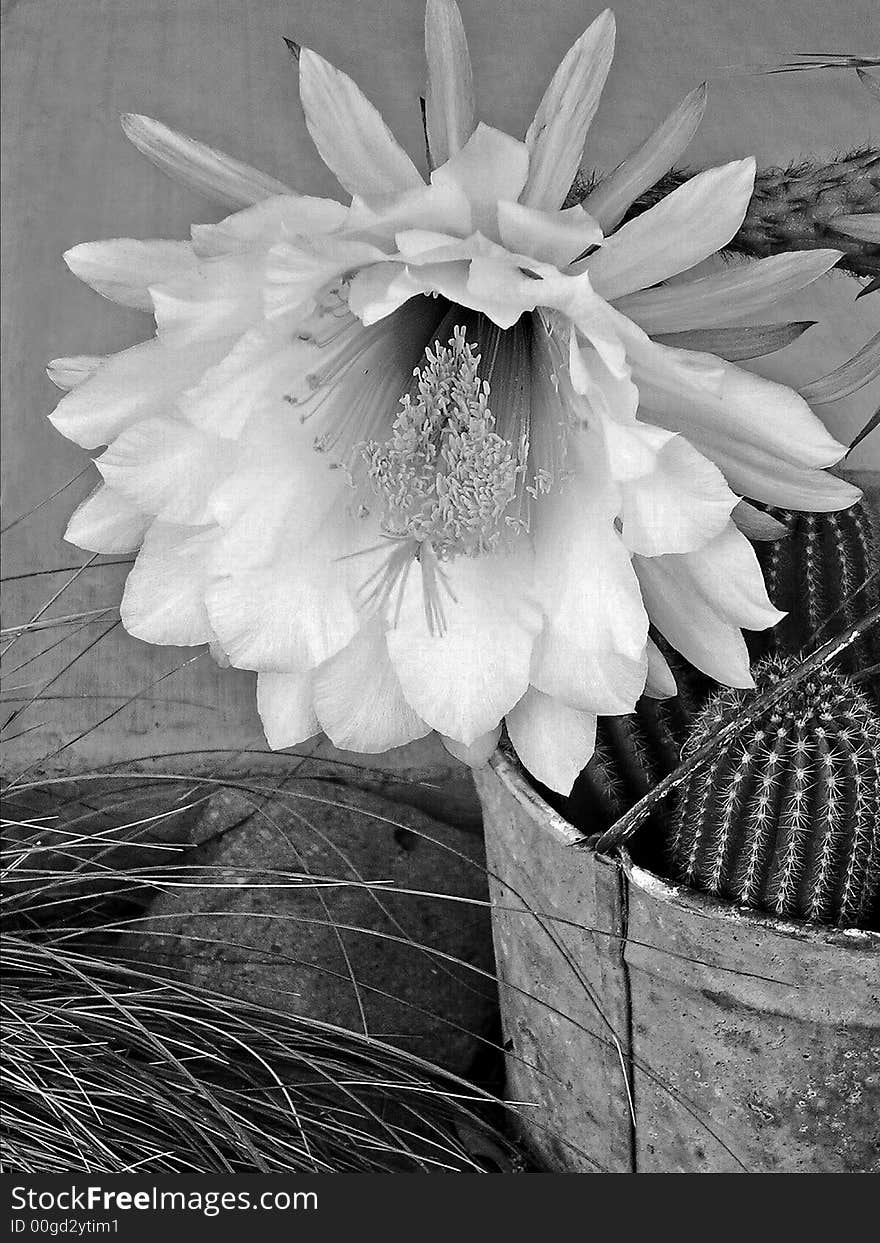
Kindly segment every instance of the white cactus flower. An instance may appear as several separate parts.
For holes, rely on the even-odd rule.
[[[748,158],[700,173],[649,210],[621,225],[631,202],[670,168],[700,121],[704,92],[695,90],[649,140],[578,206],[563,208],[610,65],[615,31],[612,13],[604,11],[565,55],[522,141],[477,121],[465,31],[453,0],[429,0],[425,27],[429,77],[426,119],[432,168],[425,178],[353,82],[311,50],[300,52],[300,89],[307,125],[321,156],[351,198],[346,203],[307,197],[146,117],[127,117],[124,128],[136,146],[168,172],[237,209],[218,225],[194,225],[191,243],[118,240],[77,246],[65,256],[73,272],[114,301],[153,311],[156,337],[109,358],[57,360],[50,374],[75,386],[51,416],[60,432],[88,449],[106,446],[96,462],[104,483],[72,517],[66,539],[96,553],[139,550],[121,602],[122,621],[132,635],[156,644],[208,644],[232,665],[256,671],[258,705],[270,747],[287,748],[322,730],[342,749],[378,753],[437,730],[452,752],[478,764],[487,758],[504,723],[522,762],[547,786],[567,792],[592,752],[597,714],[630,713],[641,694],[674,694],[674,680],[649,635],[649,622],[702,671],[732,686],[752,685],[741,627],[760,630],[777,622],[745,530],[757,516],[742,497],[792,508],[836,510],[857,500],[857,490],[822,471],[845,453],[797,393],[703,351],[724,326],[761,311],[832,267],[837,251],[801,252],[666,285],[729,243],[744,218],[756,169]]]

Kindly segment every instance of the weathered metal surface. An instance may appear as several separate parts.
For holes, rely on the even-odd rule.
[[[628,1103],[628,1018],[622,949],[623,913],[620,868],[570,847],[577,835],[559,817],[552,825],[541,820],[543,804],[525,810],[490,768],[474,774],[483,806],[496,957],[507,1058],[507,1096],[520,1103],[524,1134],[541,1159],[552,1168],[589,1172],[630,1168],[633,1129]],[[585,1089],[585,1084],[607,1085],[601,1093]]]
[[[518,767],[501,755],[478,779],[492,879],[494,935],[508,1053],[509,1097],[533,1103],[521,1112],[524,1135],[552,1169],[573,1172],[602,1168],[621,1172],[880,1171],[880,934],[842,932],[785,924],[673,887],[624,858],[607,860],[575,845],[578,835],[531,790]]]

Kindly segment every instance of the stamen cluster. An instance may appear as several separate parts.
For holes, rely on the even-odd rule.
[[[415,392],[404,396],[389,440],[382,444],[372,441],[363,446],[372,489],[384,504],[383,525],[388,535],[430,543],[440,557],[462,553],[473,557],[496,547],[506,530],[505,512],[515,495],[521,469],[508,442],[494,431],[495,420],[489,408],[490,384],[479,377],[480,354],[466,340],[465,329],[457,326],[448,344],[427,348],[425,365],[415,370]]]

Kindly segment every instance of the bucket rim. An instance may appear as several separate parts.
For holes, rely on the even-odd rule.
[[[869,929],[827,927],[786,920],[678,885],[636,864],[625,846],[617,847],[611,855],[598,855],[589,844],[589,836],[573,826],[543,798],[532,785],[526,771],[515,756],[499,747],[490,758],[488,765],[505,788],[540,830],[552,836],[558,844],[588,852],[621,868],[630,884],[654,899],[704,918],[719,920],[740,927],[775,933],[813,943],[880,954],[880,933]]]

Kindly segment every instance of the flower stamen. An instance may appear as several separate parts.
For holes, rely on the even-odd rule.
[[[494,549],[508,530],[504,515],[516,494],[522,469],[510,444],[494,431],[495,420],[489,408],[490,385],[479,376],[480,354],[466,341],[464,328],[456,327],[447,347],[439,343],[425,352],[426,365],[415,370],[415,392],[404,396],[389,439],[386,443],[368,442],[362,448],[372,489],[383,505],[382,527],[388,535],[430,542],[437,555],[444,558],[456,554],[476,556]]]
[[[478,556],[491,551],[520,526],[507,512],[518,493],[523,468],[510,443],[495,431],[495,420],[489,407],[490,384],[479,376],[481,356],[467,340],[465,328],[457,326],[446,346],[438,341],[426,350],[424,365],[415,369],[412,390],[403,397],[388,442],[367,441],[361,448],[371,489],[382,505],[381,527],[385,536],[399,544],[360,588],[367,604],[381,610],[397,592],[395,617],[399,616],[405,585],[414,560],[420,563],[425,617],[430,633],[443,635],[447,629],[444,596],[456,601],[442,564],[457,555]]]

